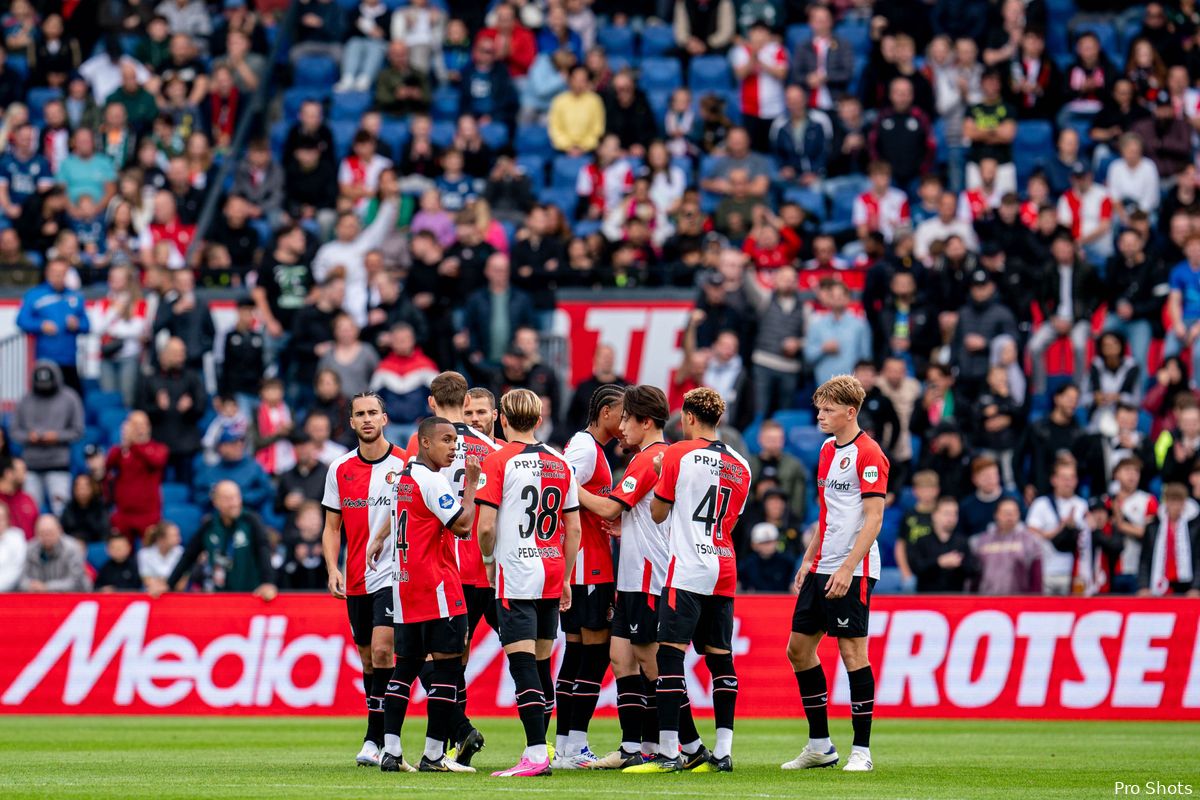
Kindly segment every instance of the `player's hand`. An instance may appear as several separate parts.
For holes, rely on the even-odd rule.
[[[802,561],[802,563],[793,580],[792,589],[794,593],[799,593],[803,584],[806,575],[808,575],[811,568],[811,564],[808,560]]]
[[[263,583],[254,590],[253,595],[260,598],[265,602],[271,602],[276,598],[278,591],[274,585],[269,583]]]
[[[572,602],[572,592],[570,584],[564,582],[562,595],[560,601],[560,612],[566,612],[571,608]]]
[[[838,599],[845,596],[848,592],[852,577],[852,572],[844,566],[838,569],[828,580],[825,587],[827,599]]]
[[[663,454],[659,453],[653,460],[653,467],[656,475],[661,476],[662,471],[663,459]]]
[[[496,587],[496,569],[495,562],[491,564],[485,564],[485,571],[489,587],[494,590]]]
[[[366,554],[368,563],[372,569],[377,568],[377,562],[384,548],[385,541],[377,537],[373,537],[370,543]]]
[[[465,467],[464,482],[464,486],[477,486],[481,472],[481,463],[477,456],[470,455],[465,458],[464,469]]]
[[[330,592],[336,599],[342,600],[346,599],[345,586],[344,578],[340,570],[334,568],[329,572],[327,585]]]

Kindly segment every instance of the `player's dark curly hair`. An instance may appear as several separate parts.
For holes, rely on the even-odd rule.
[[[726,410],[726,404],[719,394],[713,389],[705,387],[700,387],[689,391],[685,394],[682,409],[683,413],[692,413],[701,423],[716,427]]]
[[[660,388],[649,385],[638,385],[626,388],[624,395],[624,412],[629,418],[642,422],[648,419],[652,421],[659,430],[665,427],[666,421],[669,416],[669,405],[665,394]]]
[[[594,423],[598,420],[603,409],[621,402],[625,391],[618,385],[608,384],[599,387],[593,393],[590,399],[588,413],[588,424]]]

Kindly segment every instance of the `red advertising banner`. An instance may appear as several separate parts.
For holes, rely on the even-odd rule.
[[[0,622],[7,633],[0,644],[0,713],[345,714],[360,714],[363,707],[359,657],[350,637],[343,603],[321,595],[282,595],[270,604],[249,596],[168,595],[155,601],[138,595],[0,595]],[[882,717],[931,717],[1200,720],[1200,604],[1193,600],[939,597],[879,597],[873,600],[870,649],[877,680],[876,712]],[[737,598],[734,646],[741,686],[737,713],[745,717],[800,716],[794,680],[784,654],[793,602],[791,597],[755,595]],[[512,715],[513,688],[498,640],[485,626],[475,642],[468,671],[472,715]],[[848,687],[832,641],[822,643],[834,714],[848,713]],[[687,666],[693,705],[710,708],[709,679],[701,658],[689,652]],[[601,696],[601,713],[612,713],[616,694],[610,677]]]
[[[570,385],[574,386],[591,376],[594,352],[599,344],[607,344],[614,348],[616,373],[632,383],[667,386],[682,357],[682,336],[693,302],[686,300],[662,300],[653,302],[621,300],[576,301],[563,300],[558,303],[555,332],[563,335],[569,343],[571,360]]]

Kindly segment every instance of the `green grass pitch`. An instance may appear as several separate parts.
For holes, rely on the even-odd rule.
[[[124,798],[299,798],[303,800],[400,797],[461,798],[539,797],[590,798],[810,798],[860,800],[1012,798],[1114,798],[1115,781],[1142,785],[1141,796],[1150,796],[1145,782],[1191,785],[1191,796],[1200,796],[1200,729],[1189,723],[1093,723],[878,720],[872,746],[877,771],[871,774],[846,774],[837,769],[784,774],[777,765],[795,755],[807,736],[801,720],[746,720],[738,723],[734,747],[735,773],[642,776],[611,773],[561,772],[544,779],[493,779],[486,773],[514,764],[521,748],[521,727],[516,719],[476,720],[488,738],[488,747],[475,759],[480,775],[386,774],[353,765],[363,726],[361,720],[338,718],[61,717],[0,717],[0,797],[96,800]],[[615,720],[598,720],[590,737],[597,752],[617,742]],[[406,750],[419,758],[425,720],[418,715],[405,733]],[[848,721],[835,719],[832,733],[845,762],[851,739]]]

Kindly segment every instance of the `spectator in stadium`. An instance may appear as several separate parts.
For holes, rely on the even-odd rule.
[[[78,128],[72,138],[72,152],[58,167],[57,176],[59,182],[66,187],[70,202],[76,205],[82,196],[86,195],[96,199],[99,206],[104,208],[115,193],[116,187],[116,172],[111,157],[96,151],[94,134],[89,128]]]
[[[426,344],[429,338],[429,327],[424,314],[416,307],[409,293],[402,292],[399,275],[395,272],[380,270],[373,279],[372,305],[368,313],[368,326],[362,330],[362,339],[374,346],[377,352],[384,354],[390,350],[392,328],[399,323],[407,323],[412,327],[419,346]],[[380,253],[370,253],[367,259],[382,258]]]
[[[133,269],[128,265],[115,265],[108,272],[108,293],[98,304],[99,317],[96,332],[101,338],[101,388],[105,391],[119,391],[126,406],[132,405],[142,356],[150,332],[147,316],[148,309]]]
[[[374,348],[363,344],[359,337],[360,330],[348,313],[339,313],[332,321],[332,344],[323,354],[317,364],[317,370],[330,369],[337,373],[344,392],[351,397],[366,390],[372,375],[379,364],[379,360]]]
[[[1107,292],[1104,298],[1109,309],[1105,322],[1105,330],[1121,334],[1129,343],[1132,356],[1138,365],[1148,365],[1148,354],[1153,333],[1161,327],[1163,299],[1157,291],[1166,277],[1155,254],[1147,252],[1146,242],[1136,230],[1124,229],[1117,237],[1116,252],[1106,265],[1104,281]]]
[[[759,413],[768,418],[777,408],[790,406],[792,396],[797,388],[803,347],[804,315],[798,292],[796,271],[790,267],[781,267],[772,273],[774,287],[770,293],[764,292],[751,269],[744,269],[742,287],[748,304],[759,316],[758,333],[751,356],[756,408]],[[735,268],[744,263],[741,255],[725,250],[721,255],[722,264],[729,263],[729,268]]]
[[[925,112],[913,105],[913,82],[907,78],[899,77],[891,82],[889,89],[889,105],[881,111],[868,136],[868,150],[871,160],[888,162],[892,166],[894,183],[900,187],[908,187],[920,176],[928,172],[932,167],[936,146],[932,125]]]
[[[25,564],[27,545],[25,533],[19,528],[11,524],[8,507],[0,501],[0,594],[17,590]]]
[[[514,124],[519,104],[517,92],[509,72],[502,64],[497,64],[497,39],[480,37],[473,47],[471,64],[464,70],[460,92],[459,113],[468,113],[476,117],[481,124],[496,121],[511,129]]]
[[[823,180],[834,143],[834,128],[828,114],[820,108],[809,109],[809,95],[803,86],[789,84],[784,93],[785,113],[778,116],[771,126],[769,133],[770,151],[780,164],[779,176],[785,180],[794,181],[802,186],[811,187]]]
[[[797,458],[784,450],[785,432],[782,425],[773,419],[767,419],[760,426],[758,439],[759,453],[751,457],[751,473],[754,479],[753,491],[757,492],[761,483],[768,482],[777,487],[789,498],[791,509],[798,518],[803,519],[805,508],[805,488],[807,479],[805,467]]]
[[[991,343],[996,337],[1004,335],[1014,337],[1018,334],[1017,324],[1012,312],[998,297],[992,273],[984,269],[976,269],[969,276],[969,302],[958,310],[958,319],[951,348],[952,358],[959,366],[958,385],[962,393],[969,399],[974,399],[984,388],[991,357]]]
[[[601,341],[594,350],[591,375],[579,383],[574,389],[571,402],[567,409],[565,423],[567,428],[574,430],[582,429],[587,426],[588,405],[593,394],[600,386],[613,385],[623,387],[629,385],[627,381],[616,373],[615,368],[616,353],[611,345]]]
[[[1138,574],[1138,597],[1181,595],[1191,598],[1200,598],[1200,508],[1189,498],[1186,486],[1179,483],[1168,483],[1163,490],[1163,503],[1156,516],[1146,526],[1141,549]]]
[[[220,481],[231,481],[240,488],[240,501],[250,508],[259,512],[268,508],[274,496],[274,490],[265,471],[247,452],[246,432],[236,429],[225,429],[218,440],[217,449],[220,460],[214,465],[205,465],[197,473],[192,483],[194,504],[206,507],[213,489]]]
[[[1126,133],[1117,140],[1120,157],[1108,167],[1107,188],[1114,204],[1116,214],[1121,224],[1127,226],[1132,212],[1138,210],[1153,214],[1158,208],[1161,196],[1159,174],[1152,161],[1144,156],[1142,142],[1135,135]]]
[[[1080,395],[1079,389],[1073,383],[1066,383],[1057,387],[1051,394],[1052,409],[1047,416],[1029,424],[1015,462],[1018,466],[1018,480],[1024,487],[1024,498],[1028,504],[1037,496],[1049,494],[1052,489],[1050,480],[1056,457],[1062,452],[1074,453],[1083,432],[1075,417]]]
[[[349,449],[356,441],[355,436],[349,425],[350,411],[350,401],[342,392],[339,378],[335,372],[327,370],[317,373],[314,383],[315,398],[306,406],[309,416],[316,414],[325,416],[330,426],[330,435],[333,441]]]
[[[1102,298],[1103,289],[1100,280],[1092,266],[1086,261],[1079,259],[1074,243],[1068,235],[1058,234],[1051,243],[1051,261],[1055,269],[1040,282],[1035,294],[1035,301],[1043,321],[1035,328],[1028,345],[1032,366],[1033,392],[1044,393],[1046,386],[1045,351],[1059,338],[1069,338],[1074,351],[1075,379],[1077,383],[1082,380],[1087,364],[1086,349],[1091,336],[1092,316]]]
[[[12,132],[12,144],[0,160],[0,208],[9,220],[15,220],[21,215],[23,207],[30,198],[54,185],[54,176],[48,161],[38,153],[35,128],[26,124],[18,127]]]
[[[1079,244],[1088,260],[1094,263],[1102,263],[1112,252],[1112,228],[1113,220],[1112,199],[1106,190],[1095,183],[1092,172],[1082,161],[1076,161],[1071,167],[1070,186],[1059,199],[1057,209],[1059,224],[1069,229],[1074,240]]]
[[[144,411],[133,411],[122,424],[119,443],[110,449],[105,460],[105,492],[113,504],[111,528],[131,539],[140,539],[147,528],[160,520],[162,506],[161,487],[170,454],[166,444],[151,439],[151,425],[149,416]]]
[[[755,199],[764,197],[768,193],[772,172],[769,161],[762,154],[751,151],[749,136],[745,128],[733,127],[729,131],[725,144],[724,154],[716,157],[712,165],[708,176],[701,179],[701,189],[720,195],[729,195],[733,193],[733,176],[735,172],[743,172],[748,182],[746,193]]]
[[[348,447],[332,439],[333,423],[327,415],[322,413],[310,413],[304,422],[303,431],[311,439],[319,461],[327,466],[349,451]]]
[[[833,33],[833,13],[827,6],[813,5],[806,9],[811,36],[807,39],[800,41],[792,54],[790,84],[803,87],[813,94],[813,107],[827,111],[834,108],[834,100],[847,91],[854,76],[856,55],[853,48],[846,39]]]
[[[1050,480],[1051,492],[1037,497],[1030,505],[1026,518],[1026,523],[1030,531],[1042,539],[1043,555],[1042,579],[1044,594],[1065,595],[1071,594],[1077,554],[1084,549],[1084,543],[1090,538],[1084,535],[1086,527],[1087,502],[1077,494],[1078,479],[1075,459],[1068,456],[1058,456],[1053,465]]]
[[[339,216],[335,230],[336,238],[323,245],[317,251],[312,263],[313,278],[320,283],[338,271],[344,280],[343,289],[344,295],[340,304],[350,316],[354,323],[361,326],[366,323],[369,288],[365,262],[366,253],[379,248],[387,234],[394,226],[398,209],[399,194],[395,181],[380,177],[380,194],[384,199],[373,221],[364,229],[357,216],[351,213],[344,213]]]
[[[749,538],[751,552],[739,560],[737,567],[739,591],[748,593],[759,592],[781,593],[787,591],[795,572],[795,559],[781,552],[779,545],[779,532],[775,525],[768,522],[760,522],[751,529]]]
[[[908,562],[917,581],[916,590],[922,593],[961,593],[974,569],[967,537],[957,532],[959,517],[958,502],[954,497],[939,497],[932,515],[931,535],[922,536],[907,549]]]
[[[476,37],[476,45],[486,42],[494,47],[499,61],[505,65],[513,79],[519,79],[525,77],[537,53],[537,41],[529,27],[542,27],[540,19],[527,21],[528,27],[522,24],[513,5],[508,3],[500,3],[489,15],[489,27],[483,29]]]
[[[644,159],[649,145],[658,137],[658,127],[655,116],[643,91],[637,87],[633,71],[629,69],[623,69],[613,76],[610,86],[603,94],[604,112],[604,131],[606,135],[617,135],[622,149],[631,157]]]
[[[1006,498],[1015,499],[1020,506],[1020,499],[1015,493],[1005,488],[1002,478],[1001,465],[995,457],[989,454],[974,457],[970,463],[970,476],[974,491],[960,500],[958,531],[968,537],[984,532],[994,519],[999,503]]]
[[[717,0],[710,2],[703,0],[674,0],[672,23],[677,47],[691,57],[724,52],[732,43],[735,33],[735,10],[732,0]]]
[[[9,515],[9,523],[23,532],[26,539],[32,539],[34,535],[34,526],[39,513],[38,505],[23,489],[26,473],[26,468],[23,460],[7,457],[0,459],[0,504],[7,508]]]
[[[980,162],[986,158],[994,159],[998,165],[997,178],[997,193],[1002,194],[1017,189],[1016,169],[1012,162],[1012,146],[1017,130],[1017,118],[1015,110],[1005,102],[1001,94],[1002,80],[998,69],[990,68],[984,71],[980,81],[981,98],[979,102],[969,106],[963,122],[963,137],[969,144],[966,184],[967,188],[975,188],[981,185]]]
[[[341,53],[340,79],[333,88],[333,92],[367,91],[378,76],[388,49],[388,34],[391,24],[389,8],[380,0],[361,0],[351,11],[349,18],[349,27],[351,34]]]
[[[98,592],[141,591],[143,584],[138,569],[138,564],[133,555],[133,547],[129,539],[117,532],[113,532],[106,538],[105,549],[107,560],[97,572],[94,587]]]
[[[1022,26],[1019,45],[1006,64],[997,64],[1003,68],[1007,67],[1009,73],[1004,92],[1021,120],[1040,120],[1053,121],[1054,116],[1061,105],[1062,75],[1054,60],[1046,55],[1046,38],[1043,29]],[[1016,4],[1011,2],[1005,5],[1015,8]]]
[[[735,79],[740,82],[743,122],[750,137],[752,149],[766,153],[770,148],[769,132],[773,121],[782,115],[784,110],[784,82],[788,75],[788,55],[765,21],[757,20],[751,24],[748,35],[737,40],[730,49],[728,57]]]
[[[1164,482],[1186,483],[1200,448],[1200,407],[1189,397],[1185,396],[1176,406],[1176,423],[1174,427],[1161,433],[1155,440],[1154,447],[1157,471]]]
[[[1200,375],[1200,348],[1192,345],[1200,335],[1200,249],[1200,234],[1192,233],[1184,244],[1184,259],[1170,271],[1169,278],[1170,293],[1168,297],[1167,308],[1170,326],[1164,348],[1164,355],[1177,355],[1186,347],[1192,347],[1192,375]]]
[[[254,138],[248,144],[246,154],[236,168],[232,193],[243,198],[250,206],[249,212],[252,219],[265,219],[271,224],[273,231],[279,227],[285,198],[284,167],[273,158],[269,142],[262,138]]]
[[[86,570],[83,546],[77,541],[65,535],[57,518],[50,514],[43,514],[36,519],[34,539],[27,546],[25,565],[19,584],[20,591],[41,593],[50,592],[78,592],[91,590],[92,582]]]
[[[577,65],[570,70],[567,89],[555,97],[548,108],[547,132],[555,149],[572,156],[576,156],[594,151],[605,131],[606,112],[603,101],[592,89],[590,75],[586,67]]]
[[[1156,166],[1161,179],[1168,180],[1178,175],[1192,162],[1191,134],[1192,128],[1188,121],[1177,117],[1171,96],[1164,88],[1153,95],[1153,116],[1135,121],[1129,133],[1137,136],[1143,144],[1145,153]]]
[[[250,415],[256,403],[256,396],[267,364],[265,353],[266,343],[263,333],[254,330],[255,301],[246,296],[237,301],[237,317],[233,329],[226,333],[218,382],[219,392],[237,397],[239,405],[246,415]]]
[[[70,447],[84,435],[83,407],[79,396],[72,388],[64,385],[60,368],[50,360],[40,360],[35,363],[31,383],[32,391],[19,400],[10,424],[10,436],[21,448],[27,470],[25,488],[40,507],[48,508],[57,515],[61,514],[71,494]]]
[[[1094,356],[1081,386],[1081,405],[1086,408],[1092,429],[1106,428],[1108,418],[1114,418],[1118,404],[1136,405],[1140,402],[1141,394],[1140,368],[1132,356],[1126,355],[1126,343],[1124,337],[1112,330],[1101,334],[1096,341]]]
[[[396,116],[428,112],[431,102],[431,89],[428,74],[412,66],[407,43],[395,40],[386,45],[387,66],[378,72],[378,80],[374,82],[375,108],[383,113]],[[363,75],[356,79],[361,82]]]
[[[63,384],[82,396],[83,389],[77,366],[77,340],[79,335],[88,333],[91,325],[85,309],[83,294],[67,287],[68,265],[63,260],[51,258],[46,265],[44,282],[25,293],[16,321],[17,327],[34,338],[34,354],[36,359],[52,362],[59,368]]]
[[[520,90],[520,120],[525,121],[544,119],[550,109],[555,98],[568,89],[569,73],[575,66],[582,66],[573,54],[568,50],[558,50],[550,53],[542,53],[537,56]]]
[[[179,528],[173,522],[161,521],[147,528],[137,555],[138,573],[146,590],[151,597],[158,597],[168,589],[167,579],[182,556],[183,550]]]
[[[1089,137],[1096,146],[1095,158],[1103,158],[1114,154],[1113,145],[1124,135],[1132,129],[1134,123],[1151,116],[1151,112],[1138,100],[1133,83],[1125,78],[1120,78],[1112,84],[1111,95],[1107,97],[1101,111],[1092,119]]]
[[[212,352],[215,336],[215,325],[207,304],[199,300],[195,291],[195,273],[189,269],[180,269],[172,272],[170,288],[163,295],[159,303],[153,326],[154,335],[164,331],[172,338],[178,338],[185,344],[187,354],[186,367],[200,371],[203,367],[205,354]]]
[[[537,327],[538,323],[531,298],[527,293],[512,286],[510,280],[511,271],[509,257],[498,252],[489,257],[484,272],[487,285],[467,297],[465,317],[471,357],[474,361],[487,361],[497,365],[511,342],[513,333],[520,327]]]
[[[326,589],[328,578],[322,549],[321,538],[324,525],[324,512],[318,501],[311,500],[303,502],[296,515],[296,536],[290,541],[287,556],[280,571],[281,588],[294,591],[322,591]]]
[[[76,475],[72,483],[71,497],[60,515],[60,521],[66,534],[85,543],[103,542],[113,530],[100,486],[91,475],[84,473]]]
[[[936,216],[926,219],[918,225],[914,233],[914,256],[929,266],[934,262],[934,245],[945,241],[952,237],[957,237],[970,249],[976,249],[978,245],[977,236],[971,223],[959,217],[958,212],[959,205],[958,196],[948,190],[941,194],[938,201]]]
[[[263,380],[257,399],[247,414],[250,420],[247,426],[247,433],[255,459],[267,474],[273,478],[290,469],[295,463],[294,453],[289,438],[295,428],[293,414],[284,400],[284,385],[277,377]]]
[[[377,365],[369,381],[370,390],[379,394],[389,417],[390,424],[405,425],[416,422],[425,415],[426,402],[429,396],[429,387],[438,370],[437,365],[417,346],[414,329],[406,323],[395,324],[391,332],[391,350]]]
[[[168,588],[177,586],[185,576],[192,575],[192,583],[204,591],[250,592],[268,602],[277,595],[267,535],[257,515],[245,509],[238,483],[232,480],[222,480],[211,488],[211,499],[214,513],[205,518],[198,532],[190,541],[167,580]],[[204,561],[200,562],[201,553],[205,555]]]
[[[274,512],[284,518],[283,537],[285,541],[294,541],[296,537],[296,513],[306,501],[321,501],[328,468],[318,460],[317,453],[311,438],[303,431],[295,431],[289,438],[295,456],[295,465],[277,477],[274,505]]]
[[[192,473],[191,459],[200,449],[200,434],[196,426],[204,414],[207,398],[201,375],[187,364],[187,350],[183,340],[173,336],[164,344],[159,356],[159,367],[156,373],[142,376],[139,388],[137,408],[147,414],[152,425],[154,439],[166,445],[170,454],[169,466],[176,482],[189,483]]]
[[[972,589],[980,594],[993,596],[1038,594],[1042,592],[1043,545],[1039,538],[1022,523],[1019,503],[1014,498],[1003,498],[997,502],[994,520],[984,532],[970,539],[970,550],[979,574],[972,584]]]
[[[818,289],[822,306],[828,310],[812,314],[804,340],[803,353],[805,364],[814,372],[814,379],[819,385],[836,375],[850,374],[857,363],[871,358],[871,338],[869,326],[862,317],[849,311],[850,293],[844,283],[836,278],[822,278]],[[790,399],[790,393],[785,392],[782,397]]]
[[[346,24],[346,16],[341,5],[333,0],[301,0],[295,38],[289,49],[289,57],[293,65],[304,58],[322,56],[338,61],[341,57]]]

